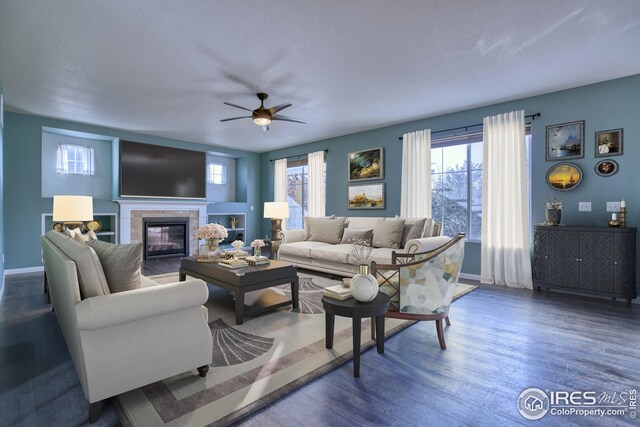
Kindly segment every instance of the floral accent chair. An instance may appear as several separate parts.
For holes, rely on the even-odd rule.
[[[458,280],[464,256],[465,233],[461,233],[442,246],[429,252],[419,253],[392,253],[392,264],[379,264],[372,261],[371,270],[373,275],[377,278],[380,285],[380,291],[388,294],[391,299],[390,307],[385,316],[411,320],[435,320],[437,333],[441,349],[446,350],[442,320],[449,326],[449,309]]]

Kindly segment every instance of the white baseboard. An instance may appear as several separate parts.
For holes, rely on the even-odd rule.
[[[10,275],[22,274],[29,273],[43,272],[44,270],[44,266],[37,266],[35,267],[29,267],[23,268],[9,269],[5,270],[5,275],[9,276]]]
[[[463,279],[474,280],[480,282],[480,275],[463,273],[460,273],[459,278]]]

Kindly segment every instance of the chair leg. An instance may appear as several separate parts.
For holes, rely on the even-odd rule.
[[[89,416],[88,421],[90,424],[95,423],[99,419],[101,414],[103,401],[97,401],[99,402],[90,403]]]
[[[198,367],[197,369],[200,377],[206,377],[207,373],[209,369],[209,365],[204,365],[206,366]]]
[[[443,328],[442,319],[437,319],[436,322],[436,326],[439,343],[442,350],[446,350],[446,346],[444,337],[444,333]]]
[[[372,340],[376,340],[376,327],[375,318],[373,317],[372,316],[370,320],[371,322],[371,338]]]
[[[448,316],[446,317],[445,318],[446,326],[451,326],[451,324]]]

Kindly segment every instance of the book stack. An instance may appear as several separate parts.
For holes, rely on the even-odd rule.
[[[334,299],[339,300],[345,300],[351,298],[352,296],[350,288],[345,287],[342,285],[329,286],[331,287],[324,288],[323,292],[323,296]]]
[[[231,258],[231,259],[220,260],[219,265],[229,268],[235,269],[236,268],[241,268],[246,267],[249,265],[246,261],[235,258]]]
[[[264,256],[248,256],[247,258],[246,256],[246,261],[255,266],[260,265],[269,264],[270,262],[269,258]]]

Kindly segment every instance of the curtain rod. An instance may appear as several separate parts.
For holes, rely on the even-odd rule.
[[[285,159],[290,159],[294,158],[298,159],[304,156],[306,156],[310,153],[306,153],[306,154],[295,155],[281,158],[277,159],[270,159],[270,162],[272,162],[276,160]],[[324,153],[326,153],[330,150],[326,149],[325,148]]]
[[[431,135],[439,133],[449,132],[452,131],[462,129],[468,130],[468,128],[473,127],[481,126],[484,124],[482,123],[478,123],[480,124],[476,124],[463,126],[447,129],[431,132]],[[525,118],[532,118],[532,120],[536,120],[534,118],[541,117],[541,113],[537,113],[529,115],[526,115]],[[399,140],[403,140],[403,136],[399,136]]]

